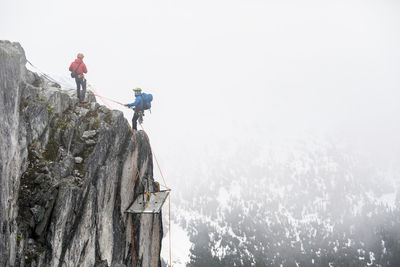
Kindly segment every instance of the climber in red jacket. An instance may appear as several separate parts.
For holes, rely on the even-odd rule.
[[[86,87],[86,80],[83,73],[87,73],[87,69],[85,64],[83,61],[84,56],[82,53],[78,53],[77,58],[74,62],[72,62],[69,68],[69,69],[75,78],[76,83],[77,87],[77,96],[81,104],[82,103],[86,103],[85,99]],[[80,90],[81,88],[82,86],[82,91]]]

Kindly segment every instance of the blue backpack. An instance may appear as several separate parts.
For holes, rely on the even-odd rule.
[[[143,109],[146,110],[151,109],[151,102],[153,99],[153,98],[152,94],[150,94],[142,93],[143,105]]]

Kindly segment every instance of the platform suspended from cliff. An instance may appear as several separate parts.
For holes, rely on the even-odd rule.
[[[167,191],[151,192],[147,192],[138,196],[134,202],[130,205],[126,211],[128,213],[139,214],[143,214],[143,213],[147,214],[160,213],[162,207],[165,201],[168,196],[170,191],[166,190]]]

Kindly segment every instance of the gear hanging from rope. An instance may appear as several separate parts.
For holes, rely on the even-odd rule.
[[[154,158],[159,171],[165,185],[161,185],[167,189],[165,190],[171,191],[171,189],[167,186],[165,178],[157,158],[154,151],[152,147],[148,136],[142,124],[143,118],[139,121],[139,125],[140,125],[152,152]],[[136,154],[136,150],[137,146],[136,142],[136,135],[134,131],[127,121],[127,125],[134,137],[134,152],[133,171],[133,175],[131,187],[131,203],[133,200],[133,187],[136,181],[139,177],[139,173],[136,174],[135,170]],[[168,199],[169,221],[169,246],[170,266],[172,266],[172,253],[171,230],[171,197],[168,193]],[[132,214],[131,219],[131,225],[132,259],[132,266],[136,266],[136,256],[134,242],[134,227],[133,223],[134,219],[134,214]],[[125,107],[125,104],[102,96],[100,95],[93,89],[91,85],[88,85],[88,90],[92,91],[94,95],[99,97],[106,106],[110,109],[112,109],[105,100],[107,100],[123,106]],[[158,187],[161,186],[158,182]],[[158,190],[159,192],[159,187]]]
[[[133,173],[132,177],[130,202],[134,201],[133,200],[133,189],[137,179],[139,179],[139,173],[135,171],[136,166],[135,165],[137,153],[136,152],[137,144],[136,135],[134,131],[127,121],[127,126],[132,133],[134,137],[134,148]],[[141,126],[156,162],[159,171],[164,183],[164,185],[157,183],[158,191],[160,191],[160,186],[165,187],[167,191],[172,191],[167,185],[162,171],[159,163],[153,149],[152,149],[150,141],[146,132],[142,124],[143,122],[143,114],[139,118],[139,125]],[[132,214],[131,219],[131,225],[132,261],[132,266],[136,266],[136,257],[134,239],[134,214]],[[106,100],[116,103],[125,107],[125,104],[109,98],[100,95],[93,89],[91,85],[88,85],[88,89],[96,96],[100,98],[107,107],[112,110],[112,107],[108,104]],[[172,266],[171,229],[171,203],[170,194],[168,194],[169,209],[169,246],[170,266]],[[48,80],[55,83],[60,84],[57,80],[54,79],[50,76],[42,71],[34,65],[27,59],[27,63],[28,63],[39,72],[39,74],[46,78]]]

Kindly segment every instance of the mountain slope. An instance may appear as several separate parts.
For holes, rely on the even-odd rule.
[[[272,145],[248,143],[245,147],[238,146],[237,150],[212,157],[203,163],[209,167],[192,166],[191,176],[185,176],[186,181],[196,181],[196,187],[186,190],[175,206],[176,221],[187,230],[192,244],[190,266],[347,266],[396,266],[400,264],[400,215],[399,168],[381,167],[372,156],[363,155],[350,150],[338,143],[308,136],[294,141],[288,141]]]

